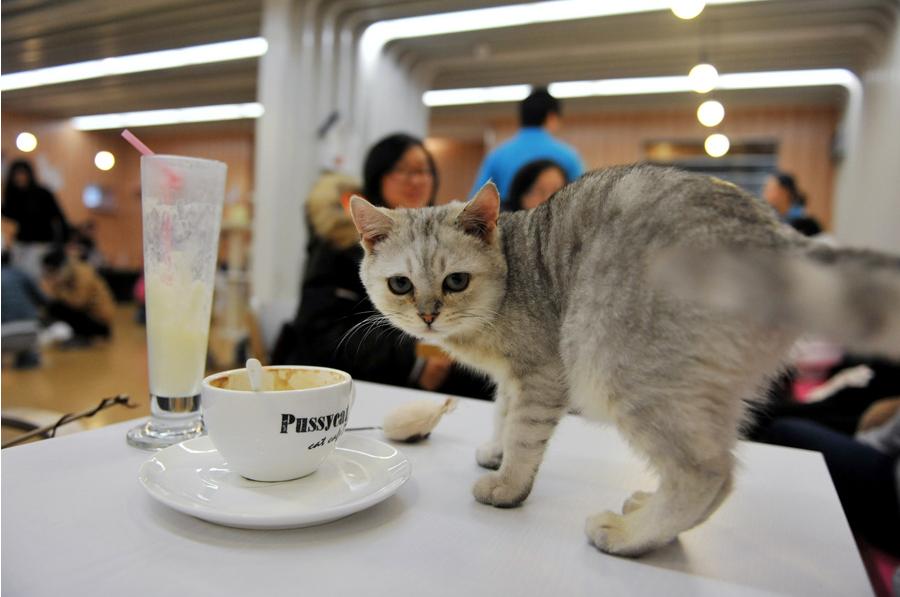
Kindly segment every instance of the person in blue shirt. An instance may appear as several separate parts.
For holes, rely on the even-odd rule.
[[[470,196],[474,195],[488,180],[492,180],[497,187],[504,205],[514,176],[524,166],[536,160],[551,160],[561,166],[565,172],[568,181],[573,181],[583,174],[584,167],[580,157],[574,148],[556,139],[552,133],[558,131],[561,125],[561,103],[544,88],[536,88],[520,105],[520,118],[521,128],[514,137],[503,143],[486,156],[481,166]]]

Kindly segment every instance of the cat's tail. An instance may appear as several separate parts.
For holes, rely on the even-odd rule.
[[[864,250],[846,249],[810,244],[801,249],[792,251],[742,251],[728,250],[701,252],[691,249],[668,250],[662,253],[650,264],[651,280],[681,298],[727,312],[736,317],[747,317],[767,327],[793,329],[800,333],[811,333],[826,336],[855,352],[900,358],[900,257]]]

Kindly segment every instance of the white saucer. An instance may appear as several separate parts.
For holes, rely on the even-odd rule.
[[[346,434],[340,439],[334,452],[316,472],[306,477],[290,481],[269,483],[248,480],[231,471],[208,437],[196,438],[162,450],[140,467],[139,480],[152,497],[181,512],[215,523],[233,527],[257,529],[288,529],[323,524],[371,507],[395,493],[411,475],[411,464],[401,452],[384,442],[358,435]]]

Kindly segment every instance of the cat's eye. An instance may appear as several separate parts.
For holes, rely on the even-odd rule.
[[[391,292],[397,295],[403,295],[408,293],[413,289],[413,285],[409,278],[402,276],[393,276],[388,278],[388,286]]]
[[[449,274],[443,281],[443,287],[446,292],[460,292],[466,289],[469,283],[470,275],[467,273],[458,272]]]

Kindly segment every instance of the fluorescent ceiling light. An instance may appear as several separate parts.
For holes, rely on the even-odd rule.
[[[716,89],[735,90],[816,86],[840,86],[855,94],[862,87],[856,74],[846,69],[815,69],[811,70],[777,71],[723,74],[719,76]],[[694,92],[689,76],[663,76],[582,81],[557,82],[549,85],[549,93],[559,98],[602,96],[618,96]],[[506,90],[524,88],[528,90],[528,86],[510,86],[429,91],[423,94],[423,103],[429,107],[480,103],[490,101],[516,101],[528,95],[514,94]],[[509,96],[500,100],[505,94]]]
[[[854,73],[845,69],[814,69],[809,70],[777,71],[723,74],[719,76],[716,89],[736,90],[816,86],[840,86],[854,92],[860,88],[860,81]],[[619,96],[693,92],[693,85],[688,76],[663,76],[581,81],[573,81],[552,83],[547,90],[557,98],[567,98],[601,96]],[[423,94],[423,103],[430,107],[510,101],[518,101],[527,96],[530,87],[526,85],[510,85],[506,86],[436,90],[428,91]]]
[[[817,86],[842,86],[853,92],[860,86],[859,78],[847,69],[813,69],[809,70],[776,71],[723,74],[718,77],[716,89],[735,90]],[[667,76],[662,77],[627,78],[592,81],[578,81],[553,83],[549,87],[550,93],[559,98],[632,95],[689,92],[693,91],[693,84],[688,76]]]
[[[861,86],[859,79],[854,73],[846,69],[834,68],[836,69],[819,69],[739,73],[720,75],[717,84],[716,89],[742,89],[820,86],[840,86],[850,89],[855,89]]]
[[[261,103],[244,103],[172,109],[157,110],[73,117],[71,123],[77,130],[94,130],[130,128],[186,123],[218,121],[240,119],[257,118],[263,115],[264,109]]]
[[[503,102],[520,101],[526,98],[532,89],[530,85],[510,85],[493,87],[441,90],[433,90],[423,93],[423,102],[430,107],[452,105],[477,104],[496,102]]]
[[[102,77],[107,76],[166,69],[256,57],[264,55],[269,47],[264,38],[257,37],[239,40],[101,59],[53,67],[0,75],[0,91],[7,91]]]
[[[374,50],[392,40],[534,24],[657,11],[669,11],[672,5],[671,0],[618,0],[614,1],[586,0],[551,0],[545,1],[409,17],[376,22],[364,32],[363,46],[367,50]],[[729,4],[761,1],[756,0],[709,0],[706,5]]]
[[[693,92],[693,86],[688,76],[662,76],[660,77],[647,77],[612,79],[589,81],[576,81],[552,83],[548,88],[549,92],[556,97],[561,98],[600,96],[610,96],[633,95],[685,92]]]

